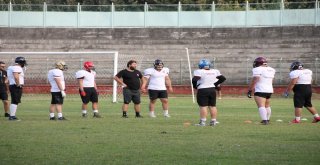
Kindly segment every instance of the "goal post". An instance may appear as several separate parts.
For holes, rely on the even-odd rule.
[[[97,75],[96,80],[98,86],[103,85],[112,84],[112,102],[117,102],[117,97],[118,93],[117,88],[117,82],[112,78],[117,74],[118,70],[118,63],[119,51],[92,51],[82,52],[76,51],[74,52],[0,52],[0,59],[5,62],[9,65],[11,65],[16,57],[22,56],[26,58],[28,64],[26,74],[26,82],[33,84],[31,85],[44,84],[48,84],[47,78],[47,74],[48,70],[52,69],[55,62],[59,60],[64,60],[68,66],[68,71],[64,73],[66,81],[66,85],[73,86],[77,86],[77,82],[75,78],[75,72],[83,68],[83,62],[87,61],[91,61],[95,64],[96,68]]]

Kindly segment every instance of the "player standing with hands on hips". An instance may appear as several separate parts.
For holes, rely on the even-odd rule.
[[[21,121],[16,117],[16,113],[18,106],[18,104],[21,103],[21,99],[23,90],[22,90],[24,83],[24,73],[23,69],[27,64],[27,62],[25,58],[23,57],[18,57],[15,59],[15,63],[13,66],[9,66],[7,70],[8,77],[9,83],[9,88],[11,95],[10,114],[9,120],[12,121]]]
[[[122,70],[115,75],[117,76],[114,76],[115,81],[117,81],[123,88],[123,94],[124,102],[122,108],[123,115],[121,116],[124,118],[128,118],[127,114],[128,108],[130,102],[133,101],[136,115],[134,116],[137,118],[141,118],[140,111],[141,111],[140,104],[141,101],[140,96],[140,88],[142,83],[143,85],[143,77],[140,71],[136,69],[137,67],[137,61],[133,60],[129,60],[127,64],[127,68]]]
[[[263,57],[259,57],[254,60],[253,65],[252,74],[253,72],[253,77],[249,86],[248,92],[247,94],[248,98],[252,98],[252,91],[254,91],[254,98],[258,108],[261,119],[262,119],[261,124],[266,125],[268,125],[270,121],[271,113],[270,99],[273,92],[273,81],[275,73],[275,69],[272,68],[267,65],[267,59]]]
[[[84,69],[77,72],[76,73],[76,78],[78,79],[79,85],[79,93],[81,97],[82,101],[82,117],[87,117],[87,106],[90,101],[92,102],[93,117],[96,118],[101,118],[101,115],[99,114],[98,107],[98,95],[97,88],[96,84],[95,79],[96,74],[95,69],[93,62],[89,61],[85,61],[87,62],[84,62]]]
[[[213,126],[217,124],[217,119],[216,121],[217,116],[216,99],[216,92],[215,87],[224,82],[226,79],[220,72],[219,70],[214,69],[210,69],[211,65],[210,61],[206,59],[201,59],[199,62],[199,69],[195,70],[194,72],[194,76],[192,79],[193,88],[197,89],[197,102],[199,106],[200,116],[200,120],[199,124],[196,124],[196,126],[206,126],[206,121],[208,111],[208,107],[211,115],[210,127],[211,126]]]
[[[55,110],[57,112],[58,120],[66,120],[62,113],[62,107],[65,96],[66,98],[65,87],[65,82],[64,78],[63,71],[66,71],[68,68],[65,62],[63,61],[59,61],[54,64],[55,65],[55,69],[53,69],[49,70],[48,75],[48,80],[51,86],[51,90],[50,88],[52,98],[49,110],[50,114],[49,113],[50,120],[56,120],[55,114]]]
[[[312,71],[308,69],[304,69],[302,63],[297,61],[292,63],[290,67],[290,71],[289,75],[291,80],[285,92],[285,95],[288,96],[290,91],[293,90],[294,94],[293,101],[294,99],[295,115],[295,119],[293,119],[291,123],[300,123],[300,122],[302,111],[303,106],[307,108],[308,111],[312,114],[314,118],[313,123],[316,123],[320,121],[320,118],[318,113],[314,106],[313,106],[311,102],[312,94],[311,81],[312,83]]]
[[[143,92],[146,92],[146,87],[148,83],[148,92],[150,101],[149,106],[149,116],[153,118],[157,117],[156,116],[154,112],[155,108],[155,104],[158,97],[162,103],[162,105],[163,113],[164,117],[170,117],[169,113],[168,112],[168,97],[167,86],[169,92],[173,92],[172,86],[171,84],[171,80],[169,77],[169,68],[165,67],[164,66],[163,62],[161,60],[157,59],[154,63],[154,68],[149,68],[144,71],[144,76],[145,80],[144,80],[141,88]]]

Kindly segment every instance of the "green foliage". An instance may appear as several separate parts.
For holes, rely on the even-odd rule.
[[[49,121],[48,114],[48,109],[50,102],[50,97],[41,96],[40,103],[37,97],[23,97],[22,104],[18,107],[17,115],[23,121],[17,122],[10,122],[1,115],[0,122],[1,127],[0,150],[2,164],[20,164],[31,165],[35,164],[60,165],[66,164],[71,165],[78,165],[93,164],[97,165],[114,164],[175,164],[179,165],[214,164],[235,164],[239,165],[256,164],[266,164],[270,165],[287,164],[295,165],[306,164],[318,164],[318,143],[320,136],[319,132],[320,124],[311,124],[312,116],[308,111],[303,111],[303,116],[309,119],[301,124],[287,124],[294,116],[292,99],[272,98],[272,105],[273,111],[270,125],[260,125],[258,111],[253,99],[241,98],[224,98],[218,101],[218,119],[220,124],[214,127],[198,127],[193,125],[198,122],[199,118],[197,105],[193,104],[190,97],[169,97],[171,118],[162,117],[160,101],[156,105],[156,112],[158,117],[154,119],[148,117],[148,97],[142,97],[142,114],[145,118],[139,119],[134,118],[133,105],[129,105],[129,119],[121,119],[121,103],[115,104],[110,103],[110,98],[100,100],[100,111],[104,118],[96,119],[89,117],[85,119],[81,119],[81,100],[77,97],[68,96],[63,108],[64,114],[68,121]],[[315,99],[313,105],[319,107],[320,101]],[[253,123],[244,123],[245,120],[251,120]],[[281,118],[284,122],[275,122]]]

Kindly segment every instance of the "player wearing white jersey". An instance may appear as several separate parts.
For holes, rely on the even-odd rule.
[[[66,71],[68,68],[65,62],[63,61],[59,61],[54,64],[55,65],[55,69],[53,69],[49,70],[48,75],[48,80],[51,86],[51,90],[50,88],[52,98],[51,101],[51,103],[49,109],[49,114],[50,120],[56,120],[55,116],[55,112],[57,112],[58,120],[66,120],[62,113],[62,107],[65,96],[66,98],[65,87],[65,82],[64,78],[63,71]]]
[[[98,110],[98,93],[96,84],[95,79],[96,74],[94,64],[90,61],[86,61],[88,62],[84,62],[84,70],[80,70],[77,72],[76,73],[76,78],[78,79],[79,85],[79,93],[81,97],[82,101],[82,117],[87,117],[87,105],[91,100],[92,104],[93,116],[95,118],[101,118],[101,117]]]
[[[312,94],[311,84],[312,80],[312,71],[308,69],[304,69],[302,63],[297,61],[292,63],[290,67],[290,71],[289,75],[291,80],[285,92],[286,96],[288,96],[288,94],[292,89],[294,93],[294,99],[293,97],[294,102],[295,112],[295,119],[292,120],[292,123],[300,123],[300,120],[303,106],[307,108],[307,109],[314,117],[313,123],[319,122],[320,118],[318,113],[316,109],[312,104],[311,102]]]
[[[252,72],[253,72],[253,77],[248,90],[247,97],[251,98],[252,91],[254,90],[254,98],[259,110],[259,112],[261,119],[262,119],[261,124],[265,125],[269,124],[271,115],[270,99],[273,92],[273,81],[275,73],[275,70],[267,65],[267,60],[263,57],[259,57],[254,60]]]
[[[7,71],[9,83],[9,88],[11,95],[10,115],[9,120],[14,121],[19,121],[19,120],[16,116],[17,107],[20,102],[21,104],[22,90],[24,83],[24,74],[23,69],[27,64],[27,63],[24,57],[17,57],[15,60],[15,64],[12,66],[8,67]]]
[[[164,114],[164,117],[170,117],[169,113],[168,112],[168,95],[166,85],[168,88],[169,92],[173,92],[171,81],[169,77],[169,69],[165,67],[164,66],[163,62],[161,60],[157,59],[154,63],[154,68],[149,68],[144,71],[144,80],[141,89],[144,92],[146,92],[146,87],[148,83],[148,92],[150,101],[149,106],[149,113],[150,117],[156,117],[155,112],[154,114],[155,104],[158,97],[161,101]]]
[[[199,69],[198,69],[194,71],[194,76],[192,80],[193,88],[197,89],[197,102],[199,106],[200,112],[200,120],[199,124],[195,124],[198,126],[205,126],[206,124],[207,111],[209,107],[209,109],[211,116],[210,126],[214,126],[217,122],[216,117],[217,119],[216,97],[216,93],[215,88],[225,81],[227,79],[222,75],[221,75],[220,71],[215,69],[210,69],[211,65],[210,61],[205,59],[201,59],[199,63]]]

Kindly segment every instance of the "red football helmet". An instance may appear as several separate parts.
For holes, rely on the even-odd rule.
[[[255,59],[253,63],[253,68],[258,67],[262,65],[266,65],[267,63],[267,62],[266,58],[262,57],[259,57]]]
[[[84,68],[87,70],[94,70],[95,69],[94,66],[93,62],[89,61],[85,61],[87,62],[84,62]]]

